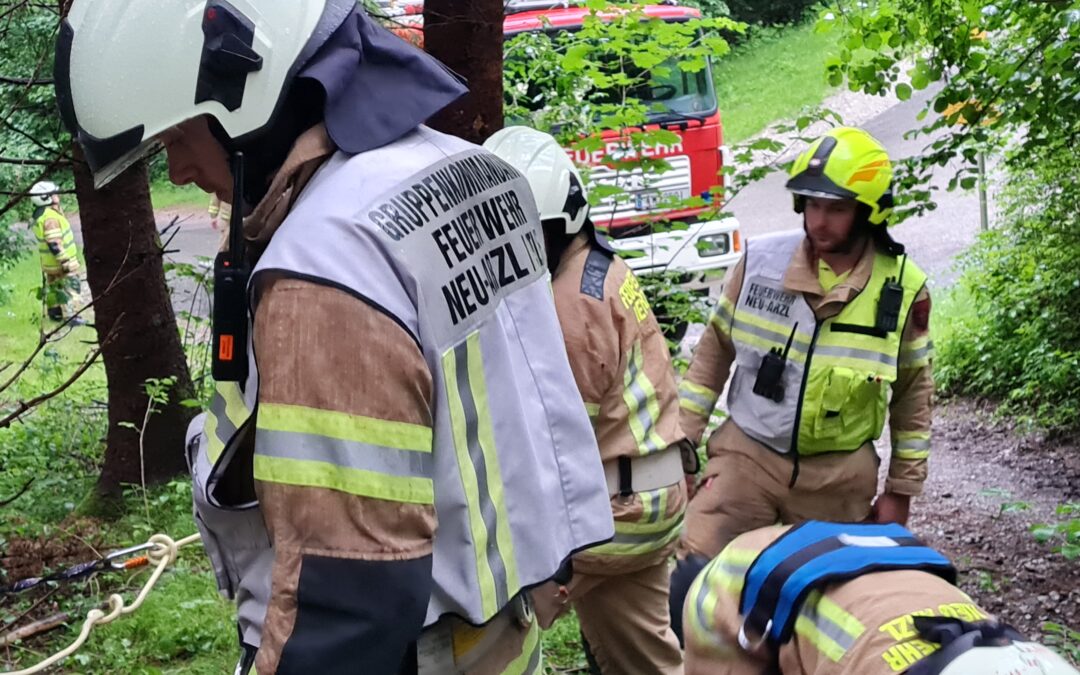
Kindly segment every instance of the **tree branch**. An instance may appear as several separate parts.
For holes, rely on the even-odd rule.
[[[15,501],[29,490],[35,480],[36,479],[32,477],[12,496],[6,499],[0,500],[0,507],[7,506]]]
[[[53,167],[59,165],[63,165],[70,164],[70,160],[66,160],[58,158],[51,160],[43,160],[23,158],[0,157],[0,164],[8,164],[24,166],[42,166]]]
[[[18,78],[8,76],[0,75],[0,84],[3,84],[19,86],[40,86],[53,85],[55,80],[51,79]]]
[[[125,314],[120,314],[111,331],[101,343],[72,374],[65,382],[52,390],[27,401],[20,401],[14,410],[0,420],[0,429],[6,428],[27,412],[62,393],[78,380],[96,361],[104,348],[115,336]]]

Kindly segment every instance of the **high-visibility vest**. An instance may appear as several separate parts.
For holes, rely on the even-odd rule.
[[[733,421],[751,437],[780,453],[796,452],[800,455],[855,450],[881,436],[887,410],[889,386],[896,380],[902,337],[911,306],[928,277],[909,259],[876,253],[871,276],[864,289],[835,316],[820,322],[803,296],[785,288],[782,280],[805,236],[800,230],[751,239],[747,244],[743,285],[733,313],[719,307],[720,320],[730,322],[737,361],[728,396],[728,408]],[[779,402],[753,392],[761,362],[772,348],[783,352],[791,342],[782,376],[784,396]],[[898,280],[903,289],[897,329],[884,333],[874,331],[880,290],[889,279]]]
[[[421,463],[395,448],[369,446],[363,458],[371,489],[397,501],[434,504],[439,524],[433,550],[433,586],[425,626],[452,612],[477,625],[487,621],[523,589],[550,579],[572,553],[613,537],[613,526],[606,485],[592,428],[565,354],[551,291],[539,219],[527,181],[496,156],[464,141],[422,127],[385,147],[357,155],[336,154],[316,173],[252,271],[254,285],[263,271],[300,277],[343,289],[391,316],[420,347],[434,380],[432,454]],[[204,428],[205,456],[195,468],[197,490],[211,518],[216,507],[213,486],[237,448],[238,431],[254,423],[254,478],[318,469],[335,458],[319,456],[320,442],[270,448],[271,433],[263,434],[257,410],[258,371],[249,339],[249,378],[244,386],[219,382]],[[230,533],[216,538],[224,548],[233,534],[257,549],[262,533],[244,535],[252,523],[224,516],[223,525]],[[266,576],[264,558],[251,557],[247,574]],[[363,350],[365,335],[341,336]]]
[[[77,259],[77,250],[74,236],[68,221],[61,213],[51,207],[46,207],[36,219],[34,226],[34,233],[37,240],[41,266],[43,271],[48,274],[63,274],[64,270],[59,259],[70,260]],[[56,220],[60,225],[60,244],[61,252],[58,256],[52,252],[46,239],[45,224],[49,219]]]

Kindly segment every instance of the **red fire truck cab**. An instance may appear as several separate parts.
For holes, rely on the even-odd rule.
[[[602,131],[607,148],[591,152],[567,148],[568,154],[580,165],[589,167],[588,181],[620,186],[625,193],[605,199],[591,209],[591,219],[610,234],[614,245],[626,254],[627,263],[638,273],[676,272],[683,287],[703,294],[720,285],[724,271],[738,260],[741,246],[738,223],[733,217],[709,218],[712,206],[672,206],[692,196],[710,200],[722,183],[723,143],[721,119],[710,66],[690,74],[670,64],[668,77],[653,79],[645,89],[654,99],[643,101],[651,110],[647,129],[663,128],[680,136],[677,143],[643,148],[644,156],[664,159],[670,168],[646,174],[639,170],[613,169],[604,158],[626,159],[630,153],[624,129]],[[526,31],[574,31],[581,27],[590,10],[568,1],[538,0],[508,0],[503,30],[507,39]],[[391,27],[396,33],[422,46],[422,0],[378,0],[379,10],[392,21]],[[644,14],[668,22],[681,22],[700,16],[698,9],[671,4],[643,6]],[[670,227],[671,222],[686,223],[686,229]]]

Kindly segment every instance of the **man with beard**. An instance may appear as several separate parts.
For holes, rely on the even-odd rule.
[[[930,442],[932,378],[928,329],[930,304],[925,275],[886,231],[893,204],[891,163],[884,147],[864,130],[840,127],[827,132],[794,161],[786,187],[794,196],[794,210],[803,216],[803,229],[749,240],[744,258],[732,270],[680,388],[681,425],[691,442],[699,441],[730,372],[728,416],[709,439],[704,482],[689,506],[673,586],[673,617],[680,614],[686,587],[703,564],[739,534],[778,522],[797,523],[807,520],[907,522],[911,497],[920,494],[926,476]],[[884,492],[876,497],[878,458],[872,444],[882,433],[887,412],[890,418],[892,456]]]

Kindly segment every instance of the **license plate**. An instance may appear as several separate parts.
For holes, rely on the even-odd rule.
[[[634,197],[635,209],[638,211],[654,211],[659,205],[690,197],[688,191],[683,189],[674,189],[672,190],[651,190],[635,192]]]

